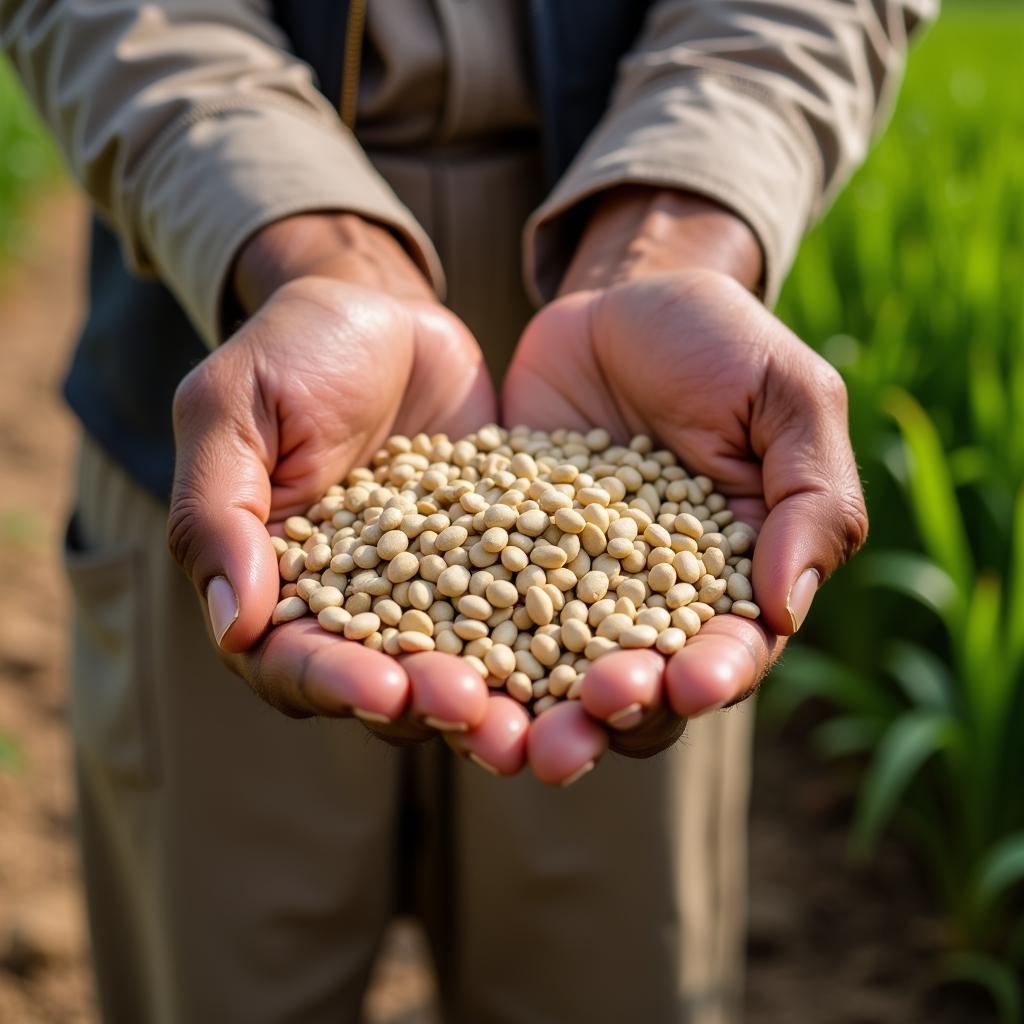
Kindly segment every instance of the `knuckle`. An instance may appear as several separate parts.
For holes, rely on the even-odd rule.
[[[195,495],[189,493],[179,484],[175,489],[168,517],[167,541],[169,550],[173,558],[190,577],[198,556],[201,527],[199,500]]]
[[[839,556],[839,564],[844,564],[862,548],[868,538],[869,522],[865,502],[859,486],[854,489],[844,491],[838,498],[838,520],[840,545]]]

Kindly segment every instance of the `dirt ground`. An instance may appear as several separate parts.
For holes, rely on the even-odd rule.
[[[96,1020],[87,965],[86,938],[73,843],[73,794],[69,776],[65,686],[67,598],[58,558],[77,429],[59,399],[58,387],[73,330],[82,310],[83,207],[75,195],[64,191],[38,205],[18,261],[0,274],[0,761],[0,1021],[15,1024],[85,1024]],[[922,901],[915,873],[895,849],[888,849],[870,874],[852,875],[843,860],[848,807],[840,791],[793,739],[761,738],[757,747],[753,817],[747,1024],[902,1024],[935,1019],[922,1003],[942,929],[920,911]],[[396,927],[367,1001],[367,1024],[433,1024],[433,986],[416,929],[404,922]],[[945,1012],[946,1024],[983,1019]]]

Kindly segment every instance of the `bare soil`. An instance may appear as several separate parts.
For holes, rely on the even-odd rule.
[[[65,720],[68,600],[58,557],[75,452],[76,426],[59,399],[59,382],[82,307],[85,210],[78,196],[62,190],[38,204],[17,261],[0,272],[0,730],[0,1021],[22,1024],[85,1024],[96,1021],[74,844],[73,795]],[[934,1019],[924,1007],[936,950],[944,940],[940,926],[920,910],[924,904],[915,871],[896,848],[888,848],[868,874],[851,873],[844,858],[848,807],[842,790],[803,749],[798,737],[761,737],[758,743],[752,816],[748,1024],[903,1024]],[[439,1020],[419,932],[409,922],[398,922],[380,962],[365,1010],[369,1024],[431,1024]],[[985,1016],[947,1006],[943,1021],[978,1024]]]

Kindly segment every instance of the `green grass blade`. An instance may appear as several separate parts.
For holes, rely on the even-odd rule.
[[[893,640],[885,649],[882,660],[882,666],[897,682],[911,704],[915,706],[939,712],[953,712],[955,707],[953,679],[947,665],[933,652],[918,644],[902,640]]]
[[[876,746],[881,735],[884,731],[884,723],[877,718],[848,715],[829,719],[815,729],[812,735],[812,743],[820,755],[828,759],[836,759],[849,756],[868,753]]]
[[[1011,967],[1003,961],[985,953],[966,951],[950,955],[944,966],[943,975],[947,981],[958,981],[976,984],[985,989],[992,998],[996,1007],[1000,1024],[1021,1024],[1022,997],[1019,979]]]
[[[873,852],[880,834],[890,821],[899,802],[916,775],[930,758],[950,745],[956,731],[956,723],[948,715],[922,710],[913,710],[905,713],[893,722],[879,743],[864,780],[859,797],[852,833],[851,850],[856,859],[863,860]]]
[[[1009,661],[1009,671],[1018,680],[1024,668],[1024,486],[1017,493],[1014,509],[1012,535],[1012,555],[1009,568],[1007,583],[1006,653]]]
[[[923,555],[908,551],[874,551],[861,556],[852,570],[862,585],[883,587],[913,600],[937,614],[951,630],[956,628],[962,602],[955,580],[942,568]]]
[[[909,479],[910,497],[916,523],[928,555],[954,582],[960,593],[965,593],[973,575],[973,561],[963,521],[942,443],[932,421],[914,398],[902,389],[892,389],[886,397],[885,408],[899,426],[904,439],[910,468]]]
[[[787,720],[798,705],[811,698],[821,698],[847,712],[870,716],[890,717],[900,707],[890,694],[871,679],[853,670],[837,659],[823,652],[808,648],[798,648],[787,651],[783,660],[761,692],[762,711],[767,720],[779,724]]]
[[[1024,881],[1024,829],[1006,837],[994,846],[979,866],[972,886],[971,898],[974,909],[979,918],[988,913],[1010,888]]]

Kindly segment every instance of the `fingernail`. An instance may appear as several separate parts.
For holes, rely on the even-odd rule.
[[[794,633],[800,628],[805,620],[816,592],[820,583],[820,577],[816,569],[810,568],[803,572],[791,588],[787,600],[787,610],[790,615],[792,623],[792,629]]]
[[[619,730],[623,731],[635,728],[641,721],[643,717],[643,708],[641,704],[634,702],[608,716],[607,724]]]
[[[595,761],[591,760],[583,765],[573,774],[562,781],[561,786],[564,788],[571,786],[595,768]]]
[[[226,632],[237,619],[239,614],[238,600],[234,590],[228,580],[222,576],[217,576],[212,579],[208,585],[206,595],[211,624],[218,647]]]
[[[423,720],[425,724],[440,731],[459,732],[464,732],[468,731],[468,725],[464,722],[449,721],[432,716],[425,716]]]
[[[487,762],[474,752],[470,752],[468,755],[468,759],[485,771],[495,776],[499,775],[498,770],[493,766]]]
[[[390,720],[387,716],[381,713],[374,712],[359,708],[353,707],[353,714],[358,718],[363,721],[376,724],[389,724]]]

